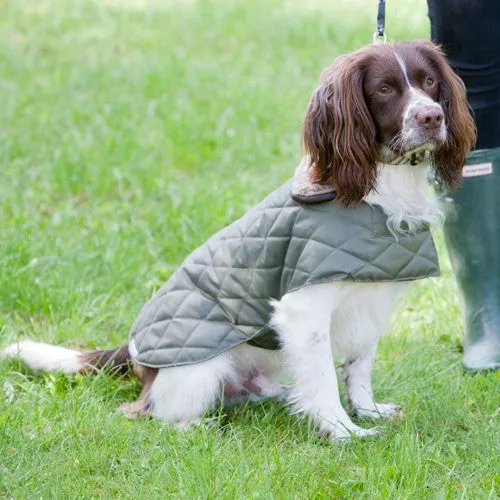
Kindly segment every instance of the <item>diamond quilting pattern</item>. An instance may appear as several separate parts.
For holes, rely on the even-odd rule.
[[[385,228],[385,217],[380,208],[362,204],[347,209],[331,201],[315,205],[301,205],[290,198],[291,182],[288,182],[237,221],[223,229],[191,254],[152,299],[143,308],[131,330],[131,339],[137,352],[136,360],[143,365],[162,367],[201,362],[244,342],[251,341],[262,347],[276,348],[276,342],[267,325],[271,312],[270,299],[279,299],[285,294],[311,284],[335,281],[357,281],[368,282],[413,280],[437,275],[439,271],[436,252],[430,232],[426,230],[416,234],[399,236],[398,241]]]

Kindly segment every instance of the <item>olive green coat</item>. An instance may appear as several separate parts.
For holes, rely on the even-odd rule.
[[[131,331],[129,347],[132,357],[140,364],[158,368],[201,362],[245,342],[268,349],[277,349],[277,338],[268,323],[272,310],[270,299],[279,300],[286,294],[312,284],[341,281],[364,282],[388,282],[413,280],[439,275],[438,259],[430,231],[426,228],[415,234],[399,234],[397,238],[386,228],[387,218],[380,207],[363,203],[347,208],[332,200],[308,205],[291,198],[292,181],[288,181],[242,217],[217,233],[192,253],[141,311]]]

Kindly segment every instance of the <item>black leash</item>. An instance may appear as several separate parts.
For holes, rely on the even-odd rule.
[[[377,25],[376,30],[373,36],[373,40],[374,42],[378,41],[378,38],[382,38],[385,43],[387,38],[385,31],[385,0],[379,0],[378,6]]]

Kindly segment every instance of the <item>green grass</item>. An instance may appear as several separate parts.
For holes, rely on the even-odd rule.
[[[337,55],[371,40],[377,2],[338,0],[215,1],[131,0],[72,1],[68,0],[0,1],[0,345],[25,337],[76,347],[111,347],[123,344],[136,314],[144,303],[190,251],[289,177],[299,158],[299,131],[304,110],[321,69]],[[62,375],[32,375],[16,362],[0,364],[0,498],[295,498],[496,498],[500,496],[500,374],[463,374],[460,363],[463,329],[454,281],[441,236],[437,234],[444,276],[418,284],[398,314],[390,336],[382,341],[373,378],[378,399],[398,402],[406,408],[406,420],[381,424],[385,437],[339,445],[324,442],[277,404],[248,405],[213,415],[217,425],[178,434],[151,420],[129,422],[115,412],[119,404],[137,396],[137,382],[108,376],[66,378]],[[426,3],[406,1],[388,3],[388,31],[392,39],[427,37]]]

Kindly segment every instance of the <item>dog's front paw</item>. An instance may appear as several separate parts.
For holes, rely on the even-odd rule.
[[[403,408],[395,404],[389,403],[375,404],[374,408],[368,409],[360,408],[356,408],[356,413],[358,417],[363,418],[378,419],[383,418],[391,420],[394,419],[400,419],[404,418],[405,414]]]
[[[327,429],[321,429],[319,433],[321,437],[325,437],[339,443],[345,443],[350,441],[354,438],[359,437],[371,437],[380,435],[380,430],[375,428],[362,428],[357,426],[347,427],[338,425],[340,426],[334,426]]]

